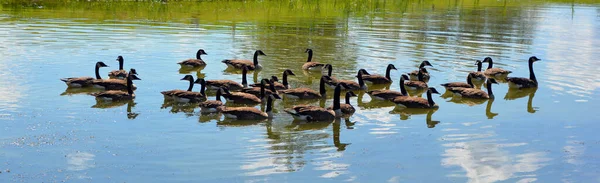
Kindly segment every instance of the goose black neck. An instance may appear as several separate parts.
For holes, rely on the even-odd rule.
[[[467,78],[467,84],[468,84],[472,87],[470,88],[475,88],[474,85],[471,80],[472,78],[470,73]]]
[[[322,77],[321,77],[319,85],[319,92],[322,96],[323,97],[327,96],[324,94],[326,94],[325,83],[325,79]]]
[[[533,61],[529,61],[529,65],[530,79],[534,81],[536,84],[537,82],[537,81],[536,77],[534,73],[533,66]]]
[[[205,82],[201,82],[200,84],[201,86],[200,93],[203,95],[201,96],[206,96],[205,91]],[[217,93],[219,93],[218,91]]]
[[[486,84],[487,88],[487,91],[489,98],[494,98],[492,87],[492,83],[488,81]]]
[[[333,109],[336,110],[341,108],[340,105],[341,86],[339,85],[337,86],[336,87],[334,91],[334,98]]]
[[[422,62],[419,67],[420,68],[426,67],[425,66],[425,62]]]
[[[124,61],[120,59],[118,60],[119,64],[119,70],[125,70],[123,69]]]
[[[351,96],[349,93],[346,93],[345,98],[345,102],[346,104],[350,104],[350,100]]]
[[[491,69],[493,66],[493,62],[490,58],[488,61],[489,65],[488,63],[488,68],[486,69]]]
[[[100,68],[98,64],[96,64],[95,69],[96,80],[97,79],[102,79],[99,73],[99,68]]]
[[[132,87],[133,83],[131,78],[132,77],[128,75],[127,78],[127,90],[129,95],[132,95],[133,94],[133,90]]]
[[[247,71],[245,68],[242,72],[242,84],[244,87],[247,86],[247,75],[246,77],[247,73]]]
[[[331,64],[328,68],[327,74],[330,78],[332,74],[332,67]]]
[[[192,91],[194,83],[193,78],[189,78],[191,79],[188,79],[189,83],[189,87],[188,87],[187,91]]]
[[[308,52],[308,57],[307,62],[311,62],[312,60],[313,52],[314,51],[310,50]]]
[[[218,91],[217,89],[216,95],[216,99],[217,101],[221,101],[221,89],[219,89]]]
[[[357,78],[358,80],[359,86],[362,88],[365,84],[362,78],[362,73],[359,73]]]
[[[427,93],[427,98],[429,106],[432,107],[436,104],[435,103],[433,100],[431,91],[428,90]]]
[[[391,66],[388,66],[386,70],[386,74],[385,77],[389,80],[391,81],[390,72],[392,68]]]
[[[201,60],[202,60],[201,57],[201,53],[202,55],[201,51],[198,51],[196,55],[196,59]]]
[[[287,78],[288,76],[287,72],[284,72],[283,75],[283,80],[282,85],[283,83],[284,87],[287,87],[288,86],[288,82]]]
[[[419,71],[417,75],[418,77],[418,81],[424,81],[423,78],[423,71]]]
[[[274,82],[269,85],[269,89],[270,89],[272,93],[276,93],[275,83]]]
[[[260,98],[263,99],[264,99],[265,95],[265,87],[266,83],[265,80],[263,80],[261,81],[260,92]]]
[[[268,113],[272,111],[273,100],[272,97],[268,97],[267,102],[267,106],[265,111]]]
[[[480,72],[482,68],[482,64],[483,63],[479,62],[477,64],[477,71]]]
[[[253,59],[253,63],[255,67],[258,65],[258,55],[259,55],[258,51],[256,52],[255,53]]]
[[[405,96],[407,96],[407,90],[405,89],[404,82],[405,80],[402,76],[400,79],[400,87],[401,93]]]

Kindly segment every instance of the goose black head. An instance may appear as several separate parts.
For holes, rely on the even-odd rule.
[[[492,78],[488,78],[487,81],[488,82],[494,84],[499,84],[496,80]]]
[[[409,79],[408,75],[404,74],[402,74],[401,77],[405,80],[409,80]]]
[[[260,55],[266,56],[266,54],[264,54],[264,52],[260,50],[256,50],[256,52],[259,56]]]
[[[129,74],[138,75],[137,71],[135,70],[137,69],[131,68],[129,72]]]
[[[397,70],[395,66],[392,64],[388,64],[388,68],[395,70]]]
[[[295,76],[295,74],[289,69],[287,69],[283,72],[286,73],[287,75],[291,75]]]
[[[420,68],[419,71],[421,73],[428,73],[427,69],[423,67],[424,68]]]
[[[231,94],[228,88],[226,87],[221,87],[223,94],[230,95],[231,95]]]
[[[116,60],[116,61],[121,62],[125,61],[124,60],[122,56],[118,56]]]
[[[95,64],[99,67],[110,67],[103,62],[100,61]]]
[[[130,79],[133,80],[142,80],[140,78],[135,75],[129,75]]]
[[[482,61],[480,60],[476,60],[475,66],[476,65],[481,65],[482,63]]]
[[[206,82],[204,78],[199,78],[195,80],[194,83],[204,85]]]
[[[271,76],[270,82],[278,82],[279,81],[277,76],[273,76],[275,75]]]
[[[347,94],[346,95],[350,96],[351,97],[357,97],[357,96],[354,92],[350,91],[349,91],[345,93]]]
[[[372,75],[365,70],[367,69],[360,69],[358,72],[358,74],[367,75]],[[357,76],[358,78],[358,75]]]
[[[431,87],[428,89],[432,94],[440,94],[435,88]]]
[[[198,54],[203,55],[207,55],[207,54],[203,49],[199,49],[198,52]]]
[[[185,76],[181,79],[179,80],[193,80],[193,76],[191,75],[187,75]]]
[[[485,57],[483,61],[483,63],[490,62],[492,62],[492,58],[490,57]]]
[[[433,67],[433,66],[428,60],[424,60],[422,63],[423,68],[425,66],[429,66]]]
[[[305,50],[305,53],[309,53],[312,52],[312,49],[308,48]]]
[[[540,59],[535,56],[533,56],[529,58],[529,61],[532,62],[540,61],[542,59]]]
[[[273,101],[275,99],[283,99],[277,94],[271,94],[270,97],[272,97]]]

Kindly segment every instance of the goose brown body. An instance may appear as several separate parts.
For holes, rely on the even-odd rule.
[[[256,50],[254,54],[254,56],[253,60],[232,59],[227,59],[222,61],[222,63],[226,64],[229,68],[239,69],[243,69],[243,67],[247,67],[249,71],[250,70],[254,70],[261,69],[262,67],[258,62],[258,56],[261,55],[267,56],[260,50]]]
[[[434,93],[439,94],[435,88],[429,88],[427,91],[427,99],[426,99],[419,97],[415,97],[403,96],[397,97],[391,100],[392,102],[396,103],[397,106],[407,108],[436,108],[438,107],[434,102],[431,95]]]
[[[533,63],[541,60],[534,56],[533,56],[529,58],[528,63],[530,76],[529,78],[515,77],[511,77],[507,78],[508,83],[510,88],[520,88],[518,89],[525,88],[534,88],[538,86],[538,82],[535,75],[533,68]]]
[[[165,91],[162,91],[161,94],[163,94],[164,97],[168,99],[172,99],[176,94],[188,91],[192,91],[194,83],[194,79],[192,75],[187,75],[183,78],[179,80],[184,80],[189,81],[189,86],[187,90],[182,90],[178,89]]]
[[[313,55],[313,51],[312,49],[308,49],[304,52],[307,53],[308,53],[308,57],[307,62],[304,63],[302,67],[303,70],[321,70],[323,68],[324,64],[317,62],[316,62],[312,60]]]
[[[122,56],[118,56],[116,60],[117,61],[119,62],[119,70],[114,70],[108,73],[108,75],[110,78],[125,79],[127,75],[127,71],[123,69],[124,64],[124,60]]]
[[[263,112],[256,108],[252,107],[227,107],[221,106],[219,110],[224,114],[226,118],[232,118],[240,120],[260,120],[267,119],[272,117],[272,110],[273,100],[278,99],[282,99],[276,94],[273,95],[269,95],[267,103],[267,108],[265,112]]]
[[[207,55],[207,54],[203,49],[199,49],[196,54],[196,58],[187,59],[177,63],[178,64],[182,66],[189,67],[202,67],[208,65],[202,60],[201,55]]]
[[[391,69],[392,70],[397,70],[393,64],[388,64],[387,68],[386,69],[386,74],[385,76],[379,75],[362,75],[362,78],[365,82],[373,84],[389,84],[393,82],[390,76]]]
[[[386,100],[390,100],[396,97],[401,96],[408,96],[407,92],[404,86],[404,84],[405,80],[409,80],[409,77],[405,74],[403,74],[400,78],[400,90],[402,91],[384,90],[376,90],[368,91],[367,94],[369,94],[373,99]]]
[[[403,84],[407,87],[408,87],[408,89],[416,90],[420,90],[428,88],[428,87],[427,83],[423,81],[424,74],[425,68],[421,68],[421,73],[420,71],[417,75],[418,77],[418,81],[408,81]]]
[[[424,70],[425,66],[429,66],[433,67],[429,61],[425,60],[424,62],[423,60],[419,66],[419,69],[408,73],[408,77],[409,76],[411,81],[428,81],[430,78],[430,76],[426,68]],[[420,73],[421,71],[423,75],[423,79],[419,79],[418,76],[419,71]]]
[[[493,59],[492,61],[491,57],[486,57],[485,59],[484,57],[483,63],[487,62],[488,64],[488,68],[484,71],[484,75],[492,77],[495,77],[500,78],[505,77],[509,74],[513,72],[499,68],[493,68]]]
[[[461,89],[455,88],[451,88],[449,91],[453,92],[456,96],[459,96],[464,98],[481,99],[486,99],[493,98],[492,85],[493,84],[497,84],[497,83],[494,79],[490,78],[489,78],[486,83],[487,89],[487,94],[485,91],[473,88],[459,88]]]
[[[205,101],[207,98],[205,91],[205,80],[201,78],[200,78],[193,82],[201,85],[201,89],[200,92],[188,91],[181,92],[174,95],[174,97],[177,101],[182,102],[198,102]]]
[[[222,108],[219,108],[224,105],[222,101],[221,100],[221,96],[223,92],[223,90],[222,88],[217,90],[215,100],[207,100],[203,102],[200,103],[199,106],[201,108],[200,112],[203,113],[209,113],[220,112],[218,111]]]
[[[470,72],[472,78],[470,79],[476,81],[481,82],[485,81],[486,77],[484,73],[480,70],[482,70],[482,62],[483,61],[477,60],[475,65],[477,65],[477,71],[473,72]]]
[[[128,74],[126,81],[127,85],[128,85],[127,90],[127,92],[123,91],[106,91],[97,93],[93,93],[89,95],[95,96],[97,99],[104,100],[114,101],[125,100],[130,100],[136,97],[135,96],[135,95],[132,88],[133,83],[132,80],[141,80],[136,75],[132,74]]]
[[[328,77],[326,76],[322,76],[319,83],[319,92],[313,90],[309,88],[296,88],[284,90],[280,91],[280,92],[288,97],[292,98],[301,99],[318,99],[322,97],[323,97],[326,92],[325,87],[325,81],[326,81]]]
[[[446,89],[451,88],[474,88],[474,86],[471,80],[472,79],[472,75],[470,74],[469,73],[466,80],[466,84],[465,82],[453,82],[441,84],[441,86],[445,87]]]
[[[64,82],[69,87],[79,88],[82,87],[87,87],[92,86],[92,84],[95,79],[99,80],[102,79],[99,73],[99,68],[104,67],[108,67],[105,63],[101,62],[96,62],[95,67],[95,78],[91,77],[77,77],[63,78],[59,79]]]

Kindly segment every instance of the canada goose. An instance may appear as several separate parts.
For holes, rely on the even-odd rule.
[[[486,57],[485,59],[484,57],[483,63],[488,63],[488,68],[484,71],[484,75],[499,78],[505,77],[509,74],[513,72],[511,71],[510,71],[498,68],[493,68],[493,61],[491,57]]]
[[[356,110],[351,104],[350,102],[350,98],[353,97],[357,96],[356,94],[351,91],[347,91],[345,95],[345,103],[340,104],[340,109],[343,117],[344,116],[348,116],[354,114]],[[337,92],[337,97],[335,91],[334,93],[334,103],[336,102],[340,102],[339,95]],[[333,106],[331,106],[326,109],[330,110],[333,110]],[[337,100],[336,101],[336,96],[337,98]]]
[[[189,81],[189,86],[187,90],[180,90],[178,89],[174,90],[162,91],[161,94],[163,94],[165,98],[170,99],[174,98],[175,95],[179,93],[188,91],[192,91],[194,84],[194,79],[192,75],[187,75],[183,78],[179,80],[185,80]]]
[[[306,105],[297,105],[292,107],[292,109],[287,109],[286,112],[292,115],[295,120],[308,121],[328,121],[332,120],[336,117],[342,116],[346,114],[353,114],[349,111],[353,109],[348,108],[346,109],[348,113],[344,113],[341,108],[340,99],[341,87],[345,86],[345,84],[341,83],[337,84],[334,90],[334,99],[333,106],[327,108],[323,108],[318,106]]]
[[[205,85],[206,83],[204,79],[202,78],[198,78],[194,83],[200,84],[201,86],[200,92],[186,91],[180,92],[175,94],[174,97],[175,100],[182,103],[194,102],[198,102],[206,100],[207,98],[205,91]]]
[[[207,55],[207,54],[203,49],[199,49],[196,54],[196,58],[189,59],[176,63],[183,67],[187,67],[191,68],[196,67],[201,67],[206,66],[206,63],[201,59],[201,55]]]
[[[449,91],[453,92],[455,96],[466,98],[481,99],[485,99],[494,98],[494,97],[492,89],[492,84],[498,84],[494,79],[490,78],[488,78],[486,84],[487,89],[487,93],[482,90],[477,89],[473,88],[450,88]]]
[[[124,63],[124,60],[122,56],[118,56],[116,60],[117,61],[119,62],[119,70],[114,70],[110,72],[109,72],[108,76],[111,78],[121,79],[125,79],[127,74],[127,70],[126,72],[123,67]]]
[[[224,63],[229,67],[227,68],[241,69],[244,67],[242,66],[247,66],[249,70],[257,70],[262,69],[262,67],[258,62],[258,56],[260,55],[267,56],[260,50],[256,50],[254,54],[253,61],[247,60],[233,59],[227,60],[223,60],[222,63]]]
[[[206,84],[207,88],[213,90],[217,90],[222,87],[226,88],[231,91],[237,91],[242,89],[247,86],[247,76],[248,67],[244,66],[243,68],[242,66],[242,84],[236,82],[231,80],[206,80]]]
[[[439,93],[435,88],[431,87],[427,90],[427,99],[426,99],[419,97],[400,96],[393,99],[392,100],[398,107],[405,108],[438,108],[438,105],[434,102],[432,97],[432,93],[439,94]]]
[[[482,67],[482,62],[479,60],[477,60],[475,65],[477,65],[477,71],[475,72],[470,72],[471,76],[471,80],[473,80],[480,83],[484,81],[485,81],[486,77],[484,73],[481,71]]]
[[[411,81],[428,81],[430,78],[430,76],[428,72],[425,68],[425,66],[429,66],[433,67],[429,61],[425,60],[424,62],[423,60],[419,67],[419,70],[415,70],[409,73],[408,72]],[[421,80],[418,79],[418,74],[420,71],[423,72],[423,79]]]
[[[281,93],[282,93],[287,97],[285,98],[298,99],[318,99],[325,96],[326,92],[325,85],[325,81],[328,80],[328,76],[322,76],[320,80],[319,87],[319,92],[317,92],[309,88],[297,88],[282,90]]]
[[[263,112],[256,108],[252,107],[227,107],[223,106],[219,107],[222,114],[224,114],[225,118],[230,118],[240,120],[258,120],[269,119],[273,117],[272,108],[273,110],[273,101],[276,99],[281,99],[280,95],[274,94],[269,96],[267,99],[267,106],[265,112]]]
[[[225,87],[223,87],[224,92],[222,95],[226,100],[229,103],[252,105],[260,104],[262,102],[261,98],[258,97],[249,93],[237,92],[230,93],[229,89]]]
[[[275,85],[275,89],[278,90],[285,90],[290,88],[288,81],[288,76],[295,76],[295,74],[289,69],[285,69],[282,75],[283,81],[282,79],[282,83],[277,82],[278,80],[279,79],[275,76],[272,76],[272,77],[270,81]],[[260,86],[260,84],[253,84],[249,86],[256,87]]]
[[[308,57],[307,62],[303,64],[302,69],[305,70],[321,70],[324,64],[322,64],[318,62],[313,62],[312,60],[313,54],[313,50],[311,49],[306,49],[305,53],[308,53]]]
[[[445,87],[446,89],[451,88],[457,88],[455,87],[462,88],[474,88],[474,86],[471,80],[472,79],[472,75],[473,74],[469,73],[466,80],[467,81],[466,83],[462,82],[453,82],[441,84],[441,86]]]
[[[92,86],[92,81],[95,79],[91,77],[72,77],[70,78],[63,78],[59,79],[64,82],[65,82],[68,87],[85,87]],[[95,74],[96,78],[94,78],[98,80],[102,79],[99,73],[99,68],[102,67],[108,67],[105,63],[101,62],[96,62],[95,67]]]
[[[208,100],[200,103],[199,106],[201,108],[200,112],[203,113],[212,113],[219,112],[220,108],[218,107],[223,106],[223,102],[221,100],[221,96],[223,92],[223,88],[221,88],[217,90],[216,95],[216,99],[214,100]]]
[[[263,79],[262,78],[260,87],[245,88],[241,90],[241,92],[251,94],[260,98],[262,99],[260,100],[267,99],[264,97],[267,97],[272,94],[277,94],[277,91],[274,86],[269,79]],[[269,90],[264,89],[269,86]]]
[[[390,77],[390,72],[393,68],[393,70],[397,70],[393,64],[388,64],[387,68],[386,69],[386,74],[385,76],[377,75],[363,75],[362,78],[365,82],[373,84],[389,84],[393,82],[391,78]]]
[[[381,100],[390,100],[396,97],[401,96],[408,96],[407,92],[404,85],[405,80],[409,80],[409,78],[406,74],[402,74],[402,76],[400,78],[400,92],[391,90],[377,90],[369,91],[366,93],[370,95],[372,99]]]
[[[347,80],[338,80],[339,83],[344,83],[345,85],[345,89],[348,90],[356,91],[357,90],[367,90],[368,88],[363,79],[363,73],[367,72],[363,69],[360,69],[355,77],[357,78],[358,82],[358,83],[353,81]]]
[[[127,90],[128,88],[128,84],[126,80],[116,79],[97,79],[92,81],[92,87],[107,90]],[[137,74],[136,70],[132,68],[128,74],[129,75],[137,75]],[[136,90],[137,88],[135,84],[131,84],[133,85],[131,86],[133,90]]]
[[[96,99],[108,101],[129,100],[135,98],[135,93],[134,95],[132,86],[133,84],[132,80],[142,80],[133,74],[128,74],[126,81],[127,85],[127,92],[121,91],[107,91],[96,93],[89,94],[96,97]]]
[[[335,87],[339,82],[339,81],[336,77],[332,76],[332,65],[330,64],[325,64],[325,66],[323,66],[323,69],[326,69],[327,74],[325,74],[329,77],[329,81],[328,79],[325,84],[331,88],[331,89],[335,88]]]
[[[533,88],[538,86],[538,83],[534,73],[533,67],[533,63],[537,61],[541,60],[534,56],[533,56],[529,58],[528,63],[530,76],[528,80],[528,78],[516,77],[511,77],[507,78],[507,80],[509,84],[509,88],[519,88],[517,89],[526,88]]]
[[[417,75],[418,80],[416,81],[408,81],[403,84],[408,88],[406,89],[416,90],[420,90],[428,88],[428,86],[426,82],[424,82],[423,77],[424,77],[424,73],[426,69],[425,68],[421,68],[421,73],[420,71]]]

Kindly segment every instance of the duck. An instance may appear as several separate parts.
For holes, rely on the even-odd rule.
[[[256,50],[254,54],[253,61],[248,60],[232,59],[227,59],[222,61],[222,63],[224,63],[229,67],[227,68],[239,69],[243,69],[244,66],[248,67],[249,70],[258,70],[262,69],[262,67],[258,62],[258,57],[259,55],[266,56],[261,50]]]
[[[433,67],[429,61],[425,60],[424,62],[423,60],[419,67],[419,70],[415,70],[413,71],[408,73],[409,76],[411,81],[428,81],[430,78],[430,76],[426,68],[424,70],[425,66],[429,66]],[[423,72],[423,79],[421,80],[418,79],[418,74],[419,72]]]
[[[265,97],[267,97],[272,94],[277,94],[277,91],[274,86],[269,79],[263,79],[261,80],[261,84],[259,87],[245,88],[241,90],[241,92],[251,94],[253,95],[261,98],[261,100],[266,99]],[[269,86],[269,90],[264,89]]]
[[[317,71],[318,70],[322,70],[324,64],[320,64],[322,63],[312,61],[313,54],[313,50],[309,48],[307,49],[306,49],[305,53],[308,53],[308,57],[307,62],[303,64],[302,69],[305,70],[313,70]]]
[[[185,80],[189,81],[189,86],[187,90],[181,90],[177,89],[173,90],[163,91],[160,93],[167,99],[174,99],[175,95],[179,93],[189,91],[191,92],[193,88],[194,84],[194,77],[191,75],[187,75],[180,79],[181,80]]]
[[[104,67],[109,67],[103,62],[100,61],[95,63],[95,78],[91,77],[77,77],[63,78],[59,79],[64,82],[68,87],[79,88],[92,86],[92,82],[94,79],[98,80],[102,79],[99,73],[99,68]]]
[[[280,95],[274,94],[268,96],[267,99],[267,104],[265,112],[263,112],[258,109],[254,107],[229,107],[221,106],[219,107],[222,114],[227,118],[241,120],[259,120],[272,119],[273,117],[272,108],[273,110],[273,101],[277,99],[281,99]]]
[[[225,89],[221,88],[217,90],[215,100],[209,100],[199,103],[200,111],[202,114],[215,113],[220,111],[218,110],[222,109],[220,107],[224,105],[222,101],[221,100],[221,96],[224,91],[223,90]]]
[[[109,78],[124,79],[125,79],[127,75],[127,71],[123,69],[124,64],[124,60],[122,56],[118,56],[116,60],[117,61],[119,62],[119,70],[114,70],[108,73]]]
[[[535,88],[538,86],[538,82],[535,75],[533,68],[533,63],[542,60],[534,56],[533,56],[529,58],[528,63],[530,76],[529,78],[517,77],[508,77],[507,79],[509,87],[510,88],[522,89],[525,88]]]
[[[484,75],[492,77],[501,78],[505,77],[509,74],[513,72],[499,68],[493,68],[493,61],[491,57],[486,57],[485,59],[484,57],[483,63],[488,63],[488,68],[484,71]]]
[[[295,76],[295,72],[294,74],[290,69],[287,69],[283,71],[282,76],[282,83],[279,83],[278,80],[277,76],[271,76],[271,80],[269,81],[275,85],[275,89],[278,90],[285,90],[290,88],[288,80],[288,76]],[[249,86],[255,87],[259,87],[261,84],[259,83],[257,84],[253,84]]]
[[[362,78],[366,83],[375,84],[389,84],[393,82],[390,76],[390,72],[393,68],[393,70],[397,70],[393,64],[388,64],[387,68],[386,69],[386,74],[385,76],[379,75],[363,75]]]
[[[325,97],[326,91],[325,86],[325,82],[329,79],[328,76],[322,76],[319,83],[319,92],[317,92],[309,88],[296,88],[283,90],[279,91],[287,98],[296,99],[319,99],[323,97]]]
[[[326,74],[329,78],[329,80],[327,80],[325,84],[329,87],[329,88],[334,89],[335,87],[339,82],[339,81],[336,77],[332,76],[332,68],[333,68],[331,64],[325,64],[325,66],[323,66],[323,70],[324,68],[326,72]]]
[[[358,82],[356,82],[348,80],[338,80],[339,83],[344,83],[346,87],[345,88],[346,90],[350,90],[354,91],[359,90],[367,90],[368,88],[363,79],[363,73],[365,73],[367,71],[363,69],[360,69],[355,77],[357,78]]]
[[[480,83],[486,80],[486,78],[485,74],[481,71],[482,67],[482,61],[477,59],[475,65],[477,65],[477,71],[473,72],[470,72],[471,76],[471,78],[472,82],[476,82]]]
[[[236,82],[231,80],[206,80],[206,87],[209,89],[213,90],[217,90],[220,88],[226,88],[231,91],[238,91],[244,88],[248,85],[247,82],[247,76],[246,76],[249,69],[247,66],[243,66],[245,67],[242,67],[242,84]]]
[[[430,87],[427,91],[427,99],[422,98],[420,97],[400,96],[393,99],[391,101],[395,103],[398,107],[403,108],[418,108],[425,109],[436,108],[440,107],[433,101],[432,95],[433,93],[438,94],[440,93],[435,89],[436,88]]]
[[[401,96],[408,96],[408,94],[405,88],[404,84],[405,80],[409,80],[409,79],[408,75],[404,74],[402,74],[400,78],[400,92],[391,90],[376,90],[368,91],[367,93],[372,99],[381,100],[390,100],[396,97]]]
[[[224,92],[222,95],[226,100],[229,103],[241,104],[248,105],[256,105],[261,103],[263,101],[260,99],[264,97],[258,97],[252,94],[240,92],[236,92],[230,93],[229,89],[223,86]]]
[[[466,83],[464,82],[453,82],[441,84],[439,84],[448,90],[450,88],[474,88],[474,83],[473,85],[471,78],[472,80],[472,75],[470,72],[467,76]]]
[[[89,94],[95,97],[99,100],[110,101],[115,101],[130,100],[135,98],[135,95],[133,89],[133,84],[132,80],[142,80],[135,75],[131,73],[129,73],[126,80],[127,86],[127,92],[123,91],[115,90],[93,93]]]
[[[206,101],[207,97],[205,91],[205,86],[206,82],[203,78],[199,78],[193,83],[200,84],[201,86],[200,92],[186,91],[180,92],[175,94],[174,97],[175,100],[181,103],[196,102]]]
[[[487,92],[487,94],[485,91],[473,88],[451,88],[448,90],[455,94],[453,95],[455,96],[464,98],[479,99],[493,99],[494,97],[492,89],[492,84],[498,84],[495,79],[491,78],[488,78],[486,82]]]
[[[408,81],[403,84],[408,88],[406,89],[414,90],[418,90],[427,89],[428,87],[427,83],[425,82],[424,81],[424,74],[426,69],[425,68],[421,68],[421,73],[420,71],[417,75],[418,79],[417,81]]]
[[[95,88],[107,90],[127,90],[128,88],[128,84],[126,80],[116,79],[97,79],[92,81],[92,86]],[[128,75],[137,75],[137,74],[136,70],[132,68],[129,72]],[[133,90],[136,90],[137,88],[135,84],[131,84],[133,85],[131,86]]]
[[[198,67],[203,67],[207,65],[201,58],[201,55],[207,55],[207,54],[203,49],[199,49],[196,54],[196,58],[187,59],[177,63],[178,64],[183,67],[193,68]]]

